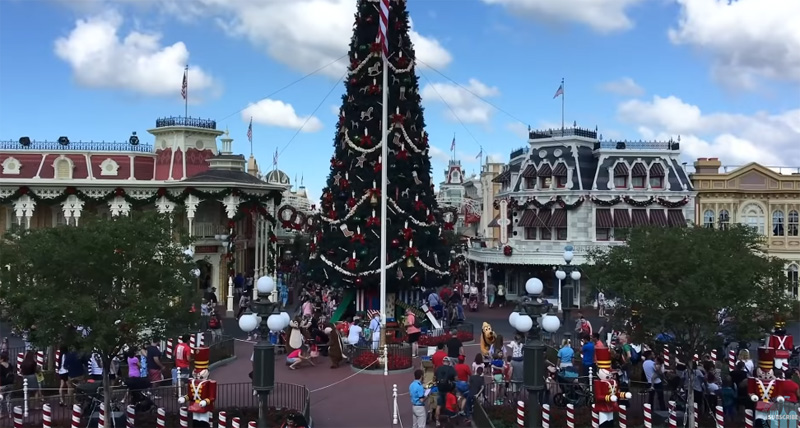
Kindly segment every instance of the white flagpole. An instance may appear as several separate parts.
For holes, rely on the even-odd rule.
[[[380,259],[380,312],[382,328],[381,334],[384,334],[386,323],[387,273],[387,221],[388,167],[389,163],[388,158],[388,94],[389,90],[388,79],[388,55],[383,55],[382,90],[382,100],[381,139],[382,143],[381,152],[381,210],[380,214],[381,222],[381,229],[380,234],[381,238]]]

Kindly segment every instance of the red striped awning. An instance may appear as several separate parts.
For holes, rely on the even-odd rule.
[[[521,174],[523,178],[535,178],[536,176],[536,169],[534,165],[528,165],[525,169]]]
[[[567,168],[564,162],[559,162],[555,167],[552,172],[553,177],[567,177]]]
[[[627,209],[615,209],[613,214],[614,226],[616,228],[631,228],[631,219]]]
[[[628,174],[628,168],[626,164],[621,162],[619,164],[618,162],[614,168],[614,176],[627,176]]]
[[[565,209],[557,209],[553,211],[553,212],[549,220],[548,226],[552,228],[567,228],[567,213]]]
[[[550,209],[540,209],[538,212],[536,222],[536,227],[545,228],[549,227],[549,222],[551,218],[551,213]]]
[[[663,177],[665,176],[665,172],[661,163],[657,162],[654,162],[650,167],[650,177]]]
[[[669,209],[667,215],[668,222],[670,227],[686,227],[687,225],[682,209]]]
[[[596,209],[596,228],[605,229],[609,229],[613,228],[613,220],[610,209]]]
[[[537,214],[536,210],[525,210],[522,216],[517,225],[520,227],[537,227],[536,222]]]
[[[654,226],[659,226],[664,227],[668,226],[668,223],[665,210],[658,209],[650,210],[649,216],[650,218],[650,224]]]
[[[632,222],[632,226],[649,226],[649,221],[646,209],[633,209],[631,217]]]
[[[647,175],[647,170],[644,164],[640,162],[638,162],[633,165],[632,170],[632,176],[635,177],[646,177]]]
[[[553,175],[552,170],[550,165],[546,163],[542,163],[539,167],[537,171],[537,176],[542,177],[549,177]]]

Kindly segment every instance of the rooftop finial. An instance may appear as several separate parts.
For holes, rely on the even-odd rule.
[[[226,126],[225,134],[227,138],[229,135],[229,131],[227,125]]]

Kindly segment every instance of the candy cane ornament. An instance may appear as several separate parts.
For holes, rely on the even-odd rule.
[[[218,423],[217,428],[227,428],[227,413],[224,411],[220,411],[218,414]]]
[[[158,408],[157,411],[157,415],[156,424],[157,428],[166,428],[166,410],[163,408]]]
[[[181,407],[179,411],[179,419],[180,427],[183,428],[188,428],[189,426],[189,418],[188,409],[184,407]]]
[[[232,420],[232,428],[241,428],[240,423],[241,425],[240,418],[238,417],[233,417]]]
[[[255,421],[250,421],[248,424],[248,428],[257,428],[257,425]]]
[[[542,428],[550,428],[550,405],[548,404],[543,404],[542,407]]]
[[[591,410],[591,420],[592,428],[598,428],[600,427],[599,420],[599,415],[596,409],[595,405],[592,405]]]
[[[43,351],[37,351],[36,356],[36,362],[38,367],[43,369],[45,364],[45,356]]]
[[[173,339],[167,339],[167,341],[165,353],[167,359],[172,359],[173,357],[173,352],[174,346]]]
[[[126,409],[126,428],[134,428],[135,426],[135,406],[133,405],[128,405]]]
[[[748,428],[754,428],[754,415],[753,410],[749,409],[745,409],[745,427]]]
[[[573,404],[567,404],[566,415],[567,427],[570,428],[575,428],[575,408]]]
[[[627,428],[627,406],[625,405],[619,405],[619,420],[618,427],[621,428]]]
[[[525,405],[524,401],[518,399],[517,404],[517,424],[518,428],[525,428]]]
[[[729,372],[731,372],[735,370],[736,355],[734,350],[729,350],[728,357],[728,364]]]
[[[78,404],[74,404],[72,408],[71,427],[72,428],[80,428],[81,424],[82,409],[80,405]]]
[[[15,406],[13,409],[13,424],[14,428],[23,428],[23,410],[21,406]]]
[[[652,417],[652,408],[651,404],[647,403],[646,402],[643,406],[643,414],[644,424],[645,428],[653,428]]]
[[[669,428],[678,428],[677,414],[676,407],[676,403],[675,401],[671,401],[667,404],[669,404],[669,415],[668,424]]]
[[[722,406],[716,406],[715,409],[715,416],[717,427],[718,428],[724,428],[724,424],[725,420],[724,415],[724,410]]]
[[[105,420],[105,405],[104,403],[100,403],[98,417],[98,421],[97,428],[104,428],[106,427]]]
[[[50,404],[45,403],[42,407],[43,427],[44,428],[52,428],[52,409]]]
[[[21,367],[24,360],[25,354],[23,353],[18,353],[17,356],[16,362],[17,374],[18,376],[22,376],[21,373]]]
[[[662,354],[665,366],[666,367],[671,367],[670,354],[669,345],[665,344],[663,348]]]
[[[717,351],[716,349],[712,349],[710,353],[710,357],[712,361],[716,362],[718,358]]]

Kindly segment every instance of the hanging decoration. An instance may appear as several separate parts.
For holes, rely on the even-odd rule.
[[[443,229],[453,231],[458,220],[458,209],[455,207],[449,206],[441,209],[442,215],[442,219],[444,223]]]
[[[509,245],[507,245],[503,247],[503,252],[505,256],[509,257],[513,255],[513,248]]]
[[[650,206],[656,204],[662,207],[670,209],[681,208],[689,203],[689,197],[685,196],[681,199],[677,201],[671,201],[665,198],[652,196],[644,200],[636,200],[628,196],[617,196],[608,200],[604,200],[594,197],[590,200],[596,205],[604,207],[611,207],[623,203],[633,207],[641,208],[645,208]]]
[[[560,196],[556,196],[545,202],[541,202],[535,197],[525,199],[509,198],[508,201],[508,210],[529,209],[549,209],[556,207],[570,211],[579,208],[584,203],[585,199],[582,195],[573,203],[568,203]],[[495,209],[499,209],[499,200],[495,200],[493,204]]]

